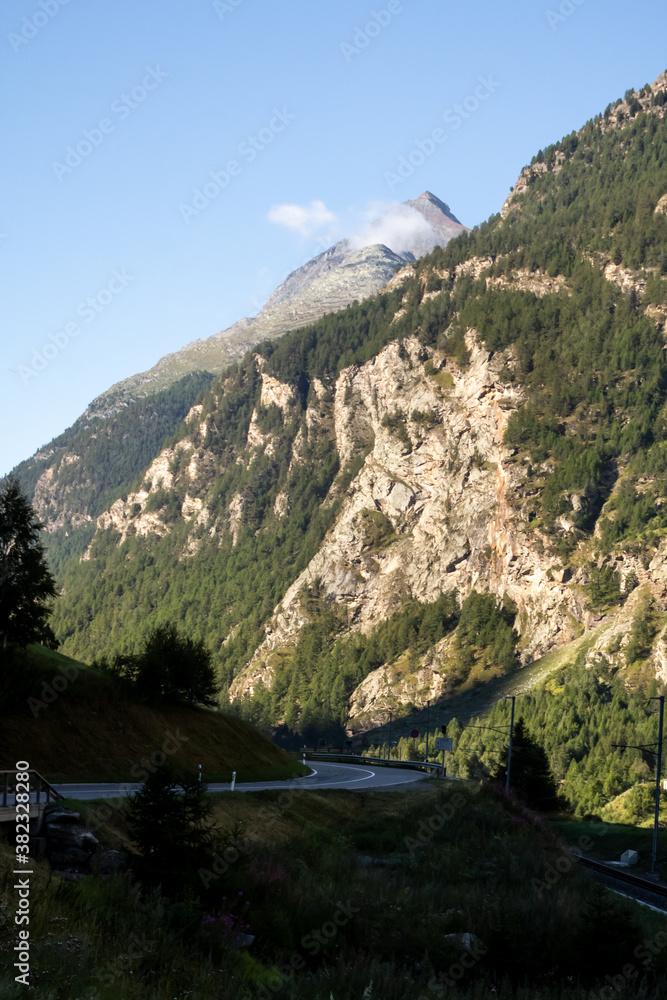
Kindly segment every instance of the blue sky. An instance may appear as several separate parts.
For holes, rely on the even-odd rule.
[[[431,0],[69,0],[14,0],[0,9],[0,83],[2,87],[3,183],[0,192],[1,337],[0,396],[0,475],[69,426],[93,398],[116,381],[152,366],[162,355],[256,313],[275,285],[329,241],[355,232],[374,205],[412,198],[427,188],[448,203],[460,220],[471,227],[499,209],[521,168],[539,148],[578,127],[626,90],[654,80],[667,66],[661,23],[664,5],[658,0],[636,0],[631,9],[617,0],[519,0],[505,4],[472,0],[464,5]],[[396,181],[397,167],[419,147],[427,153],[409,177]],[[446,134],[441,144],[427,143],[435,128]]]

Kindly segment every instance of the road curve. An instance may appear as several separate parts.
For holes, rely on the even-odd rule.
[[[235,790],[239,792],[288,789],[319,790],[328,788],[335,789],[362,790],[405,787],[425,779],[428,775],[421,771],[405,769],[343,764],[313,761],[311,775],[284,781],[249,783],[236,783]],[[74,783],[53,785],[57,791],[66,798],[84,800],[120,797],[133,794],[141,785],[137,783]],[[209,792],[230,791],[230,783],[214,783],[209,783]]]

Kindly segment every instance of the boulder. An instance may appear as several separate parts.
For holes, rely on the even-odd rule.
[[[60,807],[55,807],[45,812],[44,829],[47,856],[52,867],[61,872],[68,871],[80,874],[89,870],[91,857],[101,848],[99,842],[92,832],[80,822],[80,814],[72,810]]]
[[[99,847],[99,841],[89,829],[81,824],[67,822],[63,823],[50,823],[47,819],[46,832],[49,845],[51,851],[66,850],[72,848],[76,848],[91,854],[95,853]]]
[[[457,933],[445,934],[445,939],[461,947],[470,954],[474,954],[474,946],[481,943],[480,939],[475,935],[469,932],[461,932]]]
[[[70,870],[81,871],[85,869],[87,870],[90,863],[90,853],[75,846],[59,850],[52,850],[49,856],[49,861],[52,868],[59,871]]]
[[[93,874],[104,876],[112,875],[124,871],[127,867],[127,856],[122,852],[108,849],[99,851],[90,857],[90,869]]]
[[[56,824],[67,823],[78,823],[80,820],[80,814],[73,810],[63,807],[53,806],[45,810],[44,821],[47,825],[52,823]]]

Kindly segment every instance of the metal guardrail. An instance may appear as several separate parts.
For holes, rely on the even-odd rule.
[[[441,774],[442,770],[441,764],[435,761],[406,761],[376,757],[366,756],[337,751],[304,751],[304,759],[325,760],[340,762],[371,763],[382,766],[420,770]]]
[[[36,789],[30,793],[30,803],[45,806],[51,801],[57,801],[64,797],[35,769],[31,769],[27,772],[36,778],[35,783],[31,777],[30,787]],[[16,770],[0,770],[0,808],[9,809],[15,805],[15,786]]]

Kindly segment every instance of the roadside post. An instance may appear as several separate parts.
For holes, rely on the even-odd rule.
[[[236,771],[233,771],[232,775],[231,784],[231,791],[234,791],[235,787],[236,773]]]
[[[427,702],[427,718],[426,737],[426,741],[425,762],[428,763],[429,761],[429,749],[430,727],[430,699]]]
[[[453,746],[453,738],[444,735],[441,737],[436,737],[436,752],[442,751],[442,756],[441,777],[446,777],[445,760],[445,753],[452,750]],[[446,734],[446,724],[441,727],[443,734]]]

